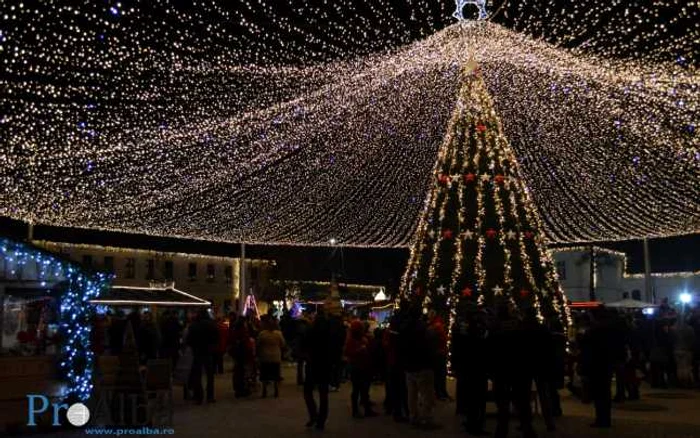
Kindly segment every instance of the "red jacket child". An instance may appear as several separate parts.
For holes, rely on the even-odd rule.
[[[351,322],[349,334],[346,340],[344,352],[349,364],[356,369],[370,372],[372,367],[372,359],[369,347],[369,340],[365,334],[364,325],[360,320],[355,320]]]

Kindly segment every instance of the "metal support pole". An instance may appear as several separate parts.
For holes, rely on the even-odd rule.
[[[644,283],[645,289],[645,301],[650,302],[655,302],[655,297],[653,297],[652,280],[651,276],[649,247],[647,238],[644,238],[643,241],[644,255],[645,279]]]
[[[238,311],[239,315],[243,315],[247,295],[246,282],[246,264],[245,243],[241,243],[241,255],[239,263],[239,306]]]
[[[28,224],[27,235],[27,240],[30,242],[34,240],[34,226],[32,222],[29,222]]]
[[[596,270],[595,251],[594,246],[590,246],[589,249],[589,301],[596,301],[595,280]]]

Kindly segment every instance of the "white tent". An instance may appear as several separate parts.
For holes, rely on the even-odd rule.
[[[640,309],[647,308],[658,307],[658,305],[637,300],[631,299],[623,299],[623,300],[615,302],[605,304],[606,307],[616,308],[631,309]]]

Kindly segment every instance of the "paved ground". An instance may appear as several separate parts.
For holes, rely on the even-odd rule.
[[[307,417],[301,389],[294,384],[294,367],[284,367],[285,379],[281,388],[281,397],[262,399],[258,396],[242,400],[233,398],[230,372],[217,378],[217,403],[197,406],[182,400],[182,391],[176,390],[174,426],[176,436],[183,437],[306,438],[325,436],[344,438],[386,437],[407,438],[429,435],[439,437],[467,436],[460,428],[460,419],[454,415],[454,402],[439,402],[436,412],[436,419],[444,428],[430,432],[416,430],[405,424],[396,424],[387,416],[359,420],[351,419],[349,403],[349,385],[330,395],[330,416],[324,432],[304,428]],[[564,417],[558,420],[556,432],[546,432],[541,418],[536,417],[535,426],[541,437],[595,438],[600,437],[644,438],[700,438],[700,392],[686,391],[653,391],[645,390],[642,401],[616,405],[614,413],[614,428],[607,430],[590,429],[593,406],[582,404],[568,395],[563,396]],[[373,386],[372,399],[381,402],[383,395],[383,386]],[[58,432],[48,436],[86,436],[82,430],[76,433]],[[495,416],[489,415],[486,430],[495,430]],[[519,437],[515,418],[510,436]],[[495,406],[491,405],[488,410],[493,414]]]

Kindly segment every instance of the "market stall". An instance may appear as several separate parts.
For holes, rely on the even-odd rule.
[[[149,287],[113,286],[102,293],[99,298],[90,300],[90,304],[114,307],[136,307],[140,308],[147,307],[155,308],[160,307],[178,308],[199,307],[206,307],[211,306],[210,302],[175,288],[173,283],[168,284],[156,285]]]
[[[60,400],[68,402],[88,399],[92,390],[92,374],[94,363],[94,356],[90,348],[90,319],[93,307],[87,304],[89,299],[96,298],[109,282],[108,275],[87,270],[72,262],[27,243],[0,238],[0,325],[2,332],[0,339],[0,404],[0,430],[8,430],[27,422],[26,394],[41,394],[55,401]]]

